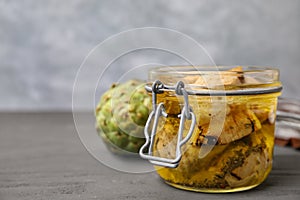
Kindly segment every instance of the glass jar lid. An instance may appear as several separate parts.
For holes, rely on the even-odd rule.
[[[269,67],[247,66],[168,66],[162,67],[155,68],[150,71],[148,79],[150,83],[146,87],[147,91],[151,91],[151,83],[158,79],[164,83],[164,88],[160,89],[167,91],[174,90],[174,86],[178,81],[182,81],[187,89],[188,94],[204,96],[247,95],[251,95],[273,93],[279,92],[283,89],[281,83],[279,80],[279,70],[274,68]]]

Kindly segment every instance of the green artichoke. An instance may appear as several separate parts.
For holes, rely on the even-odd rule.
[[[144,127],[148,117],[151,107],[151,98],[144,89],[145,83],[137,80],[131,80],[120,84],[113,84],[110,89],[103,94],[96,109],[96,127],[99,134],[101,136],[108,148],[114,152],[123,154],[127,152],[137,153],[145,141],[143,131],[144,133]]]

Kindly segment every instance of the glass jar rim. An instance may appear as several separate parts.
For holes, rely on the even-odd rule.
[[[267,77],[263,83],[265,84],[278,81],[280,73],[278,69],[274,67],[264,66],[253,66],[249,65],[245,66],[239,65],[227,65],[229,66],[222,65],[218,66],[202,65],[197,66],[191,65],[175,65],[173,66],[162,66],[153,68],[149,72],[149,80],[153,76],[161,75],[170,77],[183,76],[204,76],[208,75],[211,76],[219,76],[220,74],[228,76],[235,76],[240,75],[252,77],[259,76],[257,75]]]
[[[229,70],[234,68],[241,67],[243,68],[243,73],[252,73],[256,72],[263,73],[269,72],[270,73],[274,73],[279,76],[279,69],[275,67],[268,66],[248,65],[220,65],[216,66],[208,65],[171,65],[169,66],[164,66],[156,67],[150,70],[150,73],[156,73],[173,74],[184,73],[188,75],[200,75],[204,74],[217,72],[217,73],[221,72],[225,72],[229,74],[236,74],[237,72],[242,73],[239,71],[229,71]]]
[[[279,72],[278,68],[258,66],[194,66],[190,65],[182,66],[168,66],[156,67],[149,71],[148,81],[151,82],[145,87],[150,92],[151,83],[159,80],[164,83],[165,90],[171,89],[178,81],[182,81],[187,86],[189,94],[208,96],[240,95],[263,94],[280,92],[282,88],[281,82],[279,80]]]

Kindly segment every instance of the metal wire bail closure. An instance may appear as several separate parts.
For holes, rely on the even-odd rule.
[[[153,109],[149,116],[144,129],[144,133],[146,140],[145,144],[141,147],[139,153],[142,158],[149,160],[152,164],[166,167],[175,168],[177,167],[182,157],[181,148],[191,137],[193,133],[196,123],[196,119],[195,115],[192,110],[192,109],[189,105],[188,94],[184,87],[184,83],[181,81],[177,82],[174,88],[176,95],[182,95],[184,99],[184,105],[179,116],[180,122],[177,139],[176,151],[176,155],[174,159],[152,156],[154,140],[156,133],[159,120],[160,117],[169,117],[165,111],[163,102],[157,105],[157,94],[163,93],[164,86],[162,82],[157,79],[152,85],[152,103]],[[192,120],[189,130],[186,136],[183,139],[184,125],[186,120]],[[153,121],[153,125],[151,131],[151,135],[149,134],[150,130],[148,129]],[[148,153],[145,153],[145,151],[148,147]]]

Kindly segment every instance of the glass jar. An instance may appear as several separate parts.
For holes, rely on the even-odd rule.
[[[152,96],[153,110],[145,127],[146,142],[140,150],[141,157],[147,159],[154,164],[157,172],[166,183],[175,187],[187,190],[215,193],[232,192],[250,189],[260,184],[265,180],[272,168],[272,159],[274,143],[274,134],[277,100],[282,88],[279,78],[279,71],[273,68],[242,66],[224,67],[173,66],[175,67],[160,67],[149,71],[149,84],[145,87]]]

